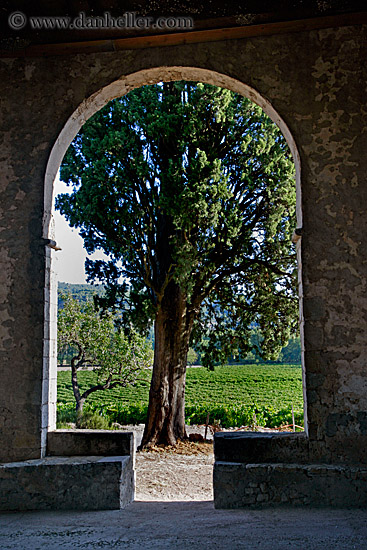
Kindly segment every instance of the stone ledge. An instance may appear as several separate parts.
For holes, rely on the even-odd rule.
[[[124,507],[133,501],[135,485],[134,481],[133,458],[129,456],[103,457],[98,456],[68,457],[63,456],[9,463],[0,464],[0,510],[4,511],[23,510],[104,510],[119,509]]]
[[[281,462],[292,463],[310,463],[308,446],[309,446],[308,438],[305,433],[289,433],[285,432],[271,433],[245,432],[216,432],[214,438],[214,452],[216,461],[246,463],[256,463],[261,456],[261,462],[277,463]]]
[[[260,508],[284,505],[288,506],[353,507],[367,507],[367,467],[343,465],[317,464],[289,464],[275,463],[249,464],[224,462],[216,461],[214,465],[214,506],[219,509],[240,508]]]
[[[120,456],[129,455],[134,456],[135,449],[134,444],[134,433],[115,430],[57,430],[48,432],[47,441],[47,456]]]

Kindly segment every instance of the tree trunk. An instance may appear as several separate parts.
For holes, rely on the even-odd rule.
[[[78,369],[77,364],[78,357],[72,358],[71,364],[71,378],[73,391],[76,402],[76,428],[80,427],[80,422],[83,411],[83,407],[84,405],[85,399],[83,399],[80,393],[77,376]]]
[[[148,415],[142,442],[141,448],[146,448],[158,444],[175,445],[178,439],[183,439],[187,437],[185,427],[185,387],[187,356],[192,325],[187,309],[186,297],[175,283],[170,283],[166,290],[155,320],[155,344],[153,372],[149,396]]]
[[[80,428],[80,426],[83,414],[83,409],[85,401],[86,400],[82,398],[77,402],[76,409],[76,427],[79,428]]]

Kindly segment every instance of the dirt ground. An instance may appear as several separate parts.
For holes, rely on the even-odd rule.
[[[155,447],[150,451],[140,451],[136,453],[135,469],[136,473],[136,495],[135,500],[148,502],[155,501],[213,501],[213,484],[212,480],[213,472],[213,434],[208,430],[206,435],[209,442],[205,443],[190,442],[180,443],[174,448]],[[140,444],[144,428],[143,424],[135,426],[117,426],[121,429],[134,432],[136,449]],[[188,435],[197,434],[202,437],[205,435],[205,428],[201,426],[186,426]]]
[[[149,452],[138,452],[136,456],[136,501],[204,501],[213,500],[213,493],[212,482],[214,457],[212,443],[181,443],[174,449],[163,450],[159,448]]]

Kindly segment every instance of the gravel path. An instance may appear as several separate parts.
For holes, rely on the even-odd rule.
[[[136,501],[213,501],[213,491],[212,482],[214,457],[212,444],[186,443],[188,444],[179,444],[177,449],[171,449],[165,450],[158,447],[149,452],[145,451],[136,453]],[[143,424],[135,426],[117,426],[121,429],[134,432],[136,448],[140,445],[144,428]],[[200,434],[204,436],[205,428],[201,426],[186,426],[188,435],[194,433]],[[207,433],[207,437],[212,439],[212,434]]]
[[[214,460],[212,443],[195,443],[189,442],[184,444],[179,444],[176,449],[169,448],[165,449],[158,447],[151,451],[136,452],[136,501],[213,501],[212,477]],[[118,426],[127,431],[133,431],[135,436],[136,449],[140,444],[144,428],[143,424],[136,426]],[[201,426],[187,426],[188,435],[194,433],[204,434],[205,428]],[[212,435],[208,433],[208,438],[212,439]]]
[[[213,492],[212,483],[214,458],[212,453],[208,454],[203,453],[186,455],[173,453],[145,452],[139,452],[136,456],[136,501],[213,501]]]

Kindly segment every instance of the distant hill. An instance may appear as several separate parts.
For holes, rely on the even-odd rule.
[[[58,285],[58,308],[62,307],[62,303],[61,294],[70,294],[80,302],[85,302],[93,297],[94,294],[102,295],[104,293],[104,289],[103,285],[78,284],[74,284],[59,282]]]

